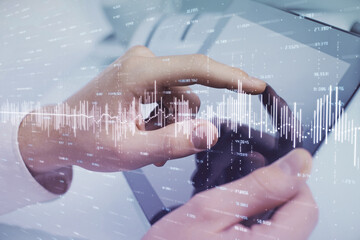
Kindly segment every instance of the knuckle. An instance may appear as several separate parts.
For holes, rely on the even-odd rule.
[[[312,219],[313,219],[314,222],[317,223],[319,219],[319,209],[316,203],[315,205],[313,205],[309,218]]]
[[[232,69],[235,69],[236,72],[237,70],[240,77],[240,80],[246,80],[250,78],[250,77],[247,72],[244,71],[240,69],[234,68]]]
[[[142,55],[147,56],[153,53],[146,47],[142,45],[137,45],[132,47],[131,47],[129,51],[130,52],[135,55],[140,55],[140,56]]]
[[[193,55],[195,60],[199,62],[208,62],[206,61],[210,58],[209,57],[203,54],[195,54]]]
[[[236,210],[234,212],[226,210],[225,206],[230,204],[234,204],[234,199],[228,197],[230,196],[226,194],[225,195],[223,191],[216,188],[212,188],[196,194],[189,202],[190,203],[190,207],[189,211],[192,211],[196,215],[196,219],[201,222],[212,223],[217,222],[221,219],[225,217],[225,218],[229,216],[229,214],[235,214]]]
[[[164,160],[169,160],[173,158],[174,157],[177,144],[176,142],[176,138],[168,134],[165,134],[163,138],[163,144],[165,156],[166,156]]]
[[[215,199],[210,199],[207,195],[207,194],[210,191],[199,193],[195,195],[194,195],[188,203],[189,207],[188,211],[195,215],[198,220],[204,222],[202,221],[207,221],[207,222],[218,219],[214,216],[214,212],[210,210],[213,209],[211,202]]]
[[[191,65],[190,66],[191,71],[195,73],[201,78],[207,78],[211,69],[209,66],[210,60],[211,59],[207,56],[202,54],[193,54],[191,57],[191,62],[190,60]]]
[[[193,59],[194,57],[194,61],[196,66],[202,68],[200,69],[204,69],[204,67],[206,67],[210,59],[209,57],[203,54],[194,54]]]
[[[312,160],[312,156],[309,151],[303,148],[297,148],[293,150],[294,153],[302,155],[302,158],[307,161],[311,161]]]
[[[250,77],[247,72],[244,71],[238,68],[236,68],[232,67],[232,70],[235,75],[239,77],[236,79],[243,83],[247,83],[245,82],[249,81]],[[237,82],[236,83],[237,85]]]
[[[253,184],[253,192],[257,194],[261,193],[262,196],[274,198],[278,198],[281,200],[288,195],[290,191],[297,190],[294,188],[295,182],[294,184],[294,179],[290,176],[278,171],[274,171],[270,168],[262,168],[255,171],[249,175],[250,180]]]
[[[135,68],[141,64],[143,60],[143,57],[135,56],[131,56],[129,57],[128,57],[121,62],[122,67],[127,70],[131,70]]]
[[[311,219],[312,220],[316,223],[318,222],[319,216],[319,209],[317,204],[313,196],[312,195],[311,191],[308,185],[307,187],[306,185],[305,189],[308,193],[310,197],[309,200],[307,204],[307,219]]]
[[[194,109],[192,109],[193,111],[194,112],[197,107],[197,111],[199,111],[201,105],[201,101],[198,95],[194,94],[193,97],[191,105],[193,106],[190,106]]]
[[[316,206],[315,210],[312,216],[316,224],[319,220],[319,209],[317,205]]]

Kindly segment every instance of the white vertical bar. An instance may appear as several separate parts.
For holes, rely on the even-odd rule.
[[[329,108],[328,112],[329,116],[328,117],[328,127],[332,126],[331,125],[331,118],[332,114],[331,110],[332,100],[332,87],[330,84],[329,91],[329,95],[328,110]]]
[[[302,110],[300,107],[299,116],[300,114],[299,119],[299,142],[302,142]]]
[[[249,129],[249,138],[251,138],[251,96],[249,93],[248,97],[249,95],[249,125],[248,123]]]
[[[341,132],[340,130],[341,136],[341,141],[343,144],[344,136],[344,109],[342,109],[341,112]]]
[[[263,124],[262,120],[263,118],[262,113],[263,115],[263,95],[260,95],[261,104],[260,105],[260,136],[262,139]]]
[[[317,103],[316,114],[316,143],[320,142],[319,141],[319,99],[317,99]]]
[[[335,115],[334,124],[335,128],[334,126],[335,130],[335,140],[339,139],[336,137],[338,136],[337,133],[338,123],[337,125],[338,119],[337,121],[338,115],[338,87],[336,87],[335,90]]]
[[[328,124],[329,118],[329,114],[328,116],[329,108],[329,97],[327,94],[326,99],[326,104],[325,106],[326,110],[325,117],[326,117],[325,124],[326,125],[325,128],[325,142],[327,145],[328,139],[328,134],[329,122]]]
[[[296,110],[297,112],[296,106],[296,102],[294,102],[294,109],[293,120],[294,118],[293,123],[293,130],[294,134],[293,143],[293,148],[297,147],[296,146]]]
[[[323,140],[322,139],[322,119],[323,121],[322,116],[323,115],[322,108],[322,103],[323,105],[322,100],[322,98],[320,98],[319,109],[319,118],[320,116],[319,123],[319,141]]]
[[[354,132],[353,120],[351,120],[351,144],[353,144]]]
[[[354,165],[355,167],[357,162],[356,161],[357,147],[357,129],[355,129],[354,140]]]

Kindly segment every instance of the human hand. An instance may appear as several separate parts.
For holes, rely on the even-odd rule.
[[[285,114],[288,118],[288,122],[294,125],[299,126],[300,124],[285,101],[274,90],[271,86],[268,85],[261,96],[262,102],[269,115],[269,122],[273,123],[275,127],[270,126],[261,130],[250,129],[248,125],[238,124],[236,126],[227,119],[214,118],[212,122],[219,127],[220,137],[215,145],[209,150],[197,153],[196,158],[196,163],[197,167],[192,178],[195,193],[233,181],[245,176],[258,168],[265,166],[274,162],[295,148],[302,146],[301,138],[296,136],[302,136],[301,127],[297,127],[286,126],[287,122],[278,120]],[[272,111],[277,108],[279,111]]]
[[[159,220],[145,235],[144,239],[270,239],[307,239],[317,223],[318,210],[306,181],[310,173],[311,165],[311,156],[305,150],[296,149],[267,167],[261,168],[241,179],[197,194],[187,203]],[[279,208],[269,220],[257,219],[258,224],[248,228],[241,223],[251,217],[277,207]]]
[[[238,83],[242,83],[242,90],[248,93],[255,94],[261,93],[265,88],[265,83],[249,76],[239,69],[221,64],[203,55],[185,55],[179,56],[157,57],[147,48],[138,46],[131,49],[77,93],[58,106],[46,106],[26,116],[19,130],[19,145],[21,153],[28,167],[34,172],[48,172],[57,169],[75,165],[94,171],[115,171],[139,168],[152,163],[161,165],[165,161],[196,153],[214,145],[217,140],[217,130],[210,122],[192,119],[200,105],[199,99],[187,85],[198,84],[219,88],[238,89]],[[153,118],[146,123],[143,119],[140,110],[140,103],[153,103],[162,101],[157,118]],[[165,113],[164,108],[173,109],[180,98],[186,106],[185,114],[178,109],[173,110],[172,117],[164,117]],[[160,124],[160,129],[152,131],[146,131],[148,125],[153,125],[157,120]]]

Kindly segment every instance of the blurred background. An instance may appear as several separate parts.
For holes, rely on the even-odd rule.
[[[106,0],[102,1],[72,0],[0,0],[0,101],[38,101],[43,104],[56,103],[71,95],[104,69],[111,62],[124,53],[141,23],[146,19],[158,15],[168,15],[186,13],[193,11],[202,12],[222,12],[231,4],[231,0],[216,1],[212,0]],[[121,173],[106,174],[89,172],[83,169],[75,168],[74,179],[70,191],[56,201],[26,207],[0,217],[0,239],[22,240],[41,239],[139,239],[148,229],[149,225]],[[331,142],[319,150],[321,157],[314,165],[314,176],[309,182],[320,205],[320,223],[313,235],[312,239],[358,239],[354,232],[358,227],[360,212],[352,209],[351,204],[358,204],[359,197],[342,196],[340,189],[360,192],[357,181],[346,176],[347,169],[342,169],[341,164],[337,165],[338,175],[334,177],[334,165],[328,166],[324,159],[332,161],[335,155],[340,163],[342,158],[350,150]],[[360,13],[360,0],[258,0],[264,3],[288,11],[292,11],[337,27],[347,31],[359,29]],[[353,103],[349,109],[353,109],[349,117],[359,120],[360,116]],[[8,88],[15,89],[16,94],[9,94]],[[26,84],[19,87],[18,82],[23,82],[26,77]],[[359,93],[353,101],[359,103]],[[329,238],[322,238],[327,232]]]

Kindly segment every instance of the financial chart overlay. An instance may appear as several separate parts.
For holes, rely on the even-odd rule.
[[[255,132],[261,139],[265,135],[272,135],[277,134],[281,138],[291,143],[292,148],[302,147],[304,140],[316,144],[323,141],[327,144],[329,132],[335,134],[336,141],[353,145],[353,166],[360,170],[360,164],[358,136],[360,130],[360,126],[354,125],[354,119],[348,119],[341,102],[338,98],[339,88],[330,86],[327,94],[316,100],[316,108],[313,112],[313,119],[308,123],[304,124],[302,110],[295,102],[290,106],[274,92],[261,94],[258,99],[261,105],[255,105],[252,96],[243,92],[240,80],[236,95],[222,95],[223,101],[210,105],[202,106],[204,110],[198,113],[198,109],[192,109],[184,98],[174,99],[169,108],[164,109],[162,97],[156,104],[156,81],[154,85],[155,91],[144,94],[144,98],[134,99],[128,107],[123,102],[118,102],[117,113],[109,113],[108,103],[101,107],[95,102],[79,102],[77,106],[71,107],[65,102],[53,106],[49,112],[46,108],[41,108],[40,103],[26,102],[15,104],[8,102],[1,105],[1,121],[16,124],[27,114],[31,115],[31,120],[24,120],[22,126],[32,124],[43,130],[57,130],[70,129],[75,138],[78,131],[88,131],[94,134],[104,132],[112,139],[115,146],[120,142],[133,135],[138,128],[137,124],[142,122],[146,124],[151,122],[160,127],[164,127],[169,118],[175,125],[174,132],[175,137],[180,132],[187,135],[191,142],[191,134],[199,134],[192,131],[191,119],[196,124],[198,119],[204,119],[214,123],[217,127],[219,136],[221,138],[220,125],[224,124],[237,134],[239,128],[246,126],[246,133],[249,140]],[[208,147],[214,140],[213,129],[208,127],[206,132]],[[141,112],[140,105],[145,113],[152,112],[150,116],[144,116]],[[146,151],[140,154],[147,155]],[[155,103],[157,107],[153,108]]]
[[[19,150],[25,163],[45,165],[51,157],[65,165],[73,165],[73,179],[68,192],[55,201],[31,205],[0,217],[0,236],[8,236],[19,239],[17,234],[46,239],[48,234],[58,239],[140,239],[156,220],[189,201],[195,194],[242,178],[256,169],[271,164],[295,148],[306,148],[313,156],[311,175],[298,173],[297,178],[308,178],[307,183],[319,208],[320,219],[311,239],[357,239],[360,233],[357,225],[360,214],[359,200],[360,164],[359,76],[360,56],[360,38],[356,35],[315,20],[317,16],[330,16],[329,24],[346,22],[339,16],[359,12],[358,2],[352,6],[344,0],[344,8],[323,12],[321,6],[334,6],[332,2],[288,0],[293,4],[287,6],[304,12],[294,14],[253,1],[244,0],[200,1],[141,0],[137,1],[39,1],[5,0],[0,5],[0,123],[2,140]],[[250,76],[263,80],[268,85],[263,93],[248,94],[242,79],[233,78],[230,89],[217,89],[201,85],[198,79],[173,79],[177,86],[189,86],[189,93],[172,88],[163,88],[159,79],[150,79],[147,90],[130,99],[123,96],[140,88],[135,83],[131,89],[103,89],[102,81],[92,81],[108,68],[122,70],[116,61],[135,45],[144,45],[157,57],[166,59],[178,55],[201,54],[218,62],[245,72]],[[196,154],[169,161],[161,167],[150,165],[110,168],[105,172],[98,172],[109,159],[117,161],[122,157],[132,163],[139,160],[168,157],[170,141],[164,141],[162,137],[183,139],[189,147],[194,135],[206,138],[207,148]],[[40,143],[59,151],[47,157],[36,156],[36,145],[30,142],[21,150],[21,132],[28,130],[29,139],[34,140],[41,135]],[[85,100],[67,101],[91,82],[96,89]],[[12,159],[3,154],[0,158],[0,168],[7,172]],[[197,95],[201,103],[198,107],[187,98],[190,92]],[[164,128],[171,129],[166,136],[151,137],[151,131],[165,132]],[[211,122],[216,128],[207,123],[205,132],[197,128],[205,120]],[[302,4],[312,3],[315,8],[301,8]],[[264,160],[264,165],[256,165],[257,156]],[[172,148],[183,150],[181,144],[173,144]],[[6,189],[8,182],[0,181],[1,188]],[[258,217],[258,224],[271,223]],[[133,80],[125,77],[113,81]],[[11,147],[4,144],[5,153]],[[285,6],[287,1],[276,3]]]

